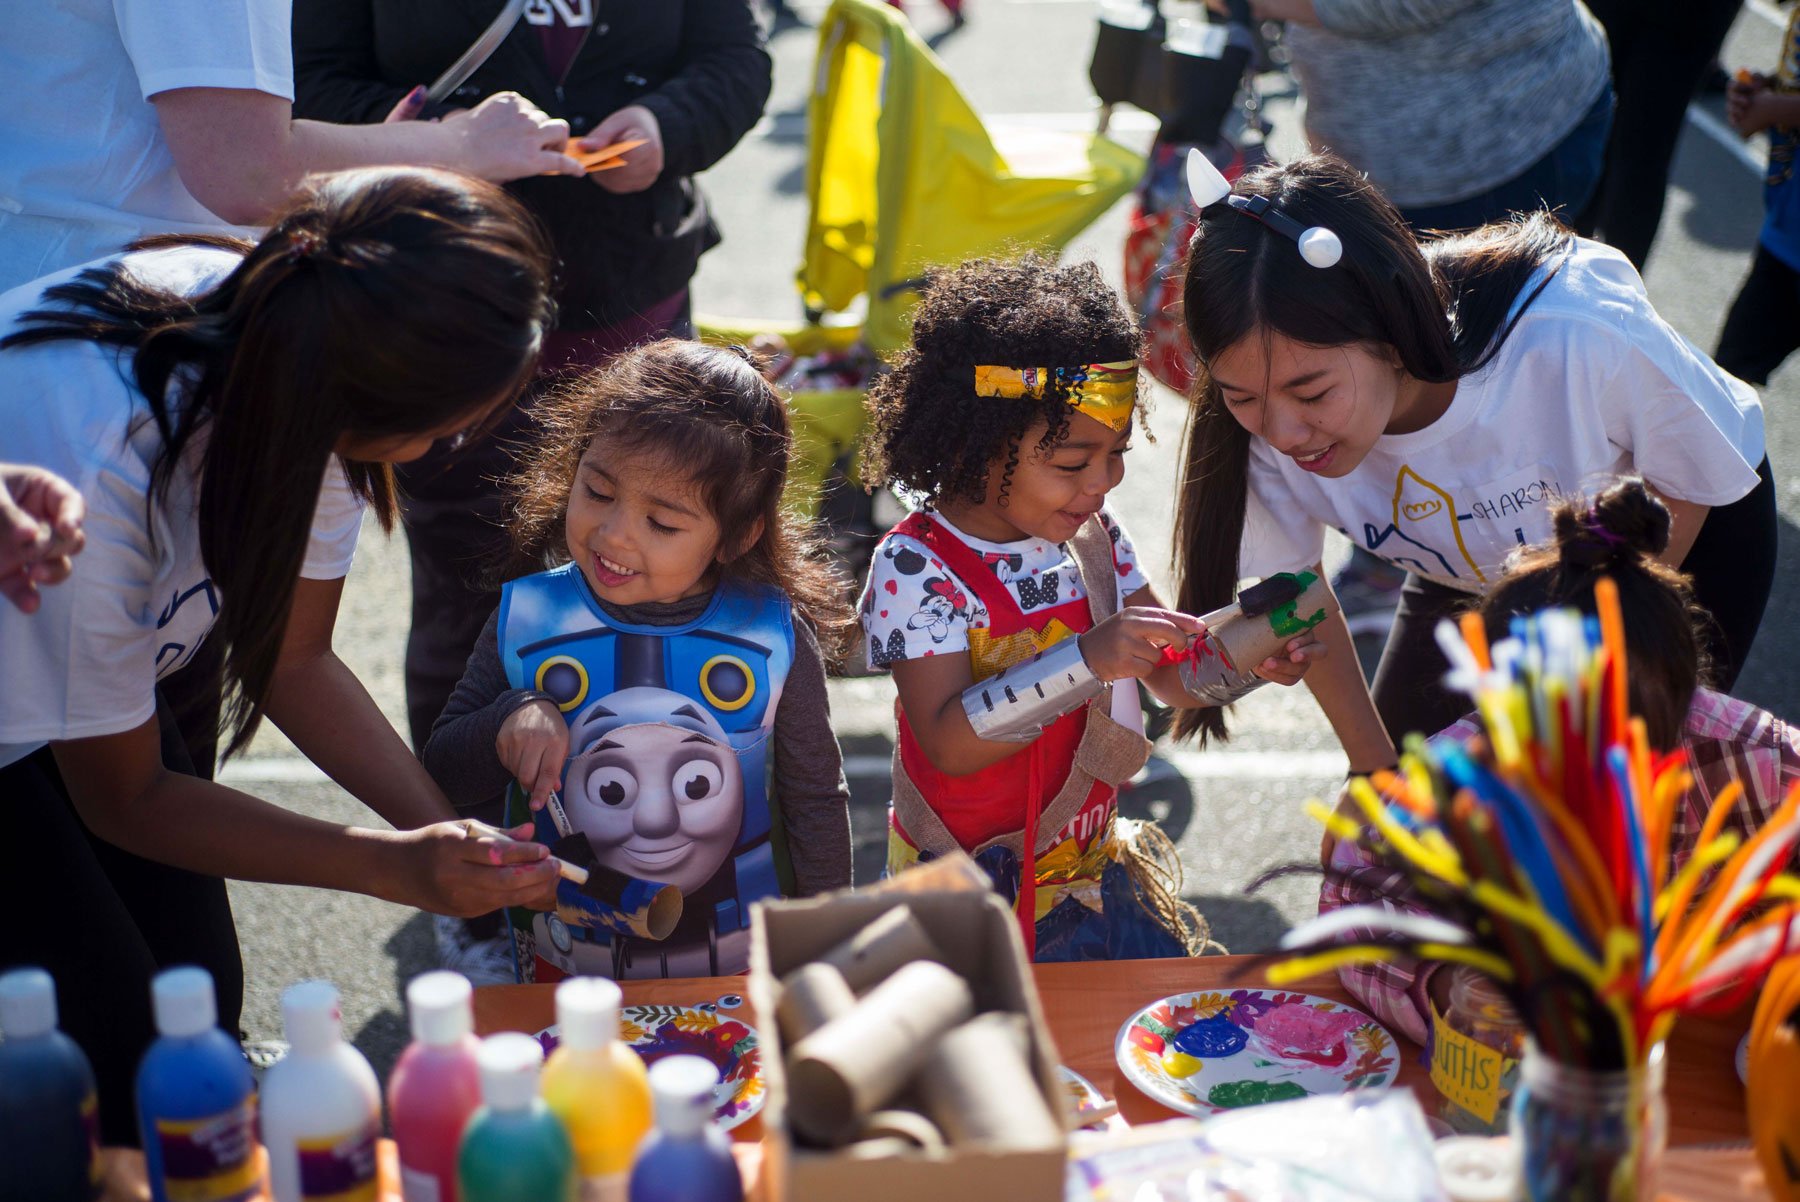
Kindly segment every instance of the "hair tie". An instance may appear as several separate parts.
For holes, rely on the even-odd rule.
[[[1615,549],[1626,547],[1629,540],[1607,528],[1595,509],[1591,506],[1578,522],[1584,532],[1600,539]]]
[[[327,249],[327,240],[316,232],[310,229],[301,228],[290,232],[285,257],[291,264],[319,255]]]
[[[1307,227],[1283,213],[1265,196],[1244,197],[1231,194],[1231,185],[1214,164],[1198,149],[1189,149],[1186,165],[1186,179],[1190,193],[1199,209],[1203,210],[1222,201],[1231,208],[1294,240],[1304,261],[1315,268],[1324,269],[1336,265],[1344,253],[1341,238],[1332,230],[1322,226]]]

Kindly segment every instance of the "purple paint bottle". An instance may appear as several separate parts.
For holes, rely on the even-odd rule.
[[[657,1126],[640,1150],[630,1178],[629,1202],[744,1202],[742,1179],[727,1136],[712,1123],[719,1070],[698,1056],[671,1056],[655,1062],[648,1070]]]

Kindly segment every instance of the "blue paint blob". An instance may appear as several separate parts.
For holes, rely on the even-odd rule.
[[[1222,1014],[1189,1025],[1177,1032],[1171,1042],[1176,1049],[1191,1056],[1203,1059],[1234,1055],[1246,1046],[1249,1033],[1231,1022],[1229,1018]]]

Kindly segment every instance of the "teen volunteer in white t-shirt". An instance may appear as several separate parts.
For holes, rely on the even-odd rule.
[[[1544,214],[1420,246],[1391,205],[1353,169],[1329,156],[1311,156],[1240,178],[1227,199],[1206,207],[1189,250],[1183,314],[1203,370],[1195,397],[1180,507],[1180,609],[1198,614],[1226,601],[1238,577],[1317,567],[1327,525],[1410,574],[1372,690],[1365,684],[1341,616],[1319,628],[1334,651],[1307,678],[1358,772],[1392,764],[1395,742],[1411,731],[1434,732],[1458,718],[1467,705],[1440,685],[1445,664],[1432,636],[1436,621],[1490,585],[1512,547],[1548,538],[1550,504],[1565,493],[1596,493],[1618,475],[1640,474],[1667,504],[1675,520],[1666,560],[1692,576],[1697,598],[1715,618],[1712,687],[1728,690],[1743,665],[1772,585],[1777,521],[1760,402],[1749,386],[1722,371],[1657,316],[1634,269],[1617,251],[1576,238]],[[1341,241],[1341,259],[1317,267],[1301,252],[1297,235],[1319,226]],[[1185,713],[1186,733],[1225,729],[1217,709]]]
[[[480,430],[514,401],[530,377],[551,318],[548,252],[523,209],[493,185],[434,170],[375,169],[315,178],[259,244],[184,244],[137,250],[0,295],[0,458],[30,460],[68,477],[85,495],[87,544],[66,584],[44,592],[33,615],[0,605],[0,790],[11,834],[0,842],[0,911],[16,916],[0,934],[0,965],[41,964],[56,977],[64,1026],[87,1050],[98,1075],[104,1138],[132,1142],[131,1074],[151,1034],[149,978],[159,966],[196,961],[214,973],[224,1026],[235,1029],[243,975],[223,879],[229,877],[351,890],[463,916],[551,897],[554,875],[544,848],[456,818],[454,811],[331,647],[334,619],[365,503],[387,524],[396,510],[389,465],[418,457],[436,440]],[[189,661],[204,639],[223,648],[227,750],[240,749],[264,717],[398,831],[357,830],[299,815],[210,781],[212,762],[191,763],[184,748],[196,735],[170,713],[160,684]]]

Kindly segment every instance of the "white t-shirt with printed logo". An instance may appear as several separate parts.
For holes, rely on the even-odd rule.
[[[215,622],[219,600],[202,558],[196,512],[197,480],[191,470],[177,469],[146,524],[146,494],[161,439],[123,353],[86,341],[62,341],[0,351],[0,460],[44,466],[73,483],[84,496],[86,545],[66,583],[41,589],[41,608],[29,616],[0,601],[0,767],[17,760],[49,741],[105,735],[133,729],[153,716],[155,682],[190,659]],[[312,579],[341,579],[350,568],[364,508],[335,457],[326,471],[300,576]],[[206,248],[182,248],[125,255],[130,273],[150,285],[187,296],[200,294],[221,281],[241,260],[235,253]],[[41,306],[42,290],[83,270],[75,268],[0,295],[0,336],[13,332],[21,312]]]
[[[880,669],[898,660],[970,652],[970,629],[986,629],[990,624],[989,612],[975,591],[919,540],[891,531],[876,548],[861,606],[861,618],[867,638],[869,667]],[[939,514],[929,513],[942,529],[968,546],[1019,604],[1025,615],[1087,597],[1072,549],[1037,538],[997,544],[965,534]],[[1099,517],[1113,539],[1119,602],[1147,585],[1128,535],[1108,508],[1102,507]],[[1115,688],[1112,717],[1133,729],[1141,728],[1141,711],[1135,689]]]
[[[1727,374],[1661,319],[1650,304],[1641,279],[1622,254],[1597,242],[1582,240],[1526,311],[1489,364],[1461,380],[1448,411],[1421,431],[1383,437],[1348,477],[1328,480],[1305,471],[1260,439],[1251,439],[1249,499],[1240,568],[1246,577],[1298,570],[1320,561],[1325,527],[1334,527],[1378,556],[1440,584],[1470,592],[1484,591],[1513,547],[1550,537],[1549,505],[1564,493],[1596,493],[1618,476],[1635,472],[1666,496],[1708,506],[1728,505],[1751,492],[1764,451],[1763,409],[1751,386]],[[1521,292],[1527,297],[1542,279],[1540,273]]]

